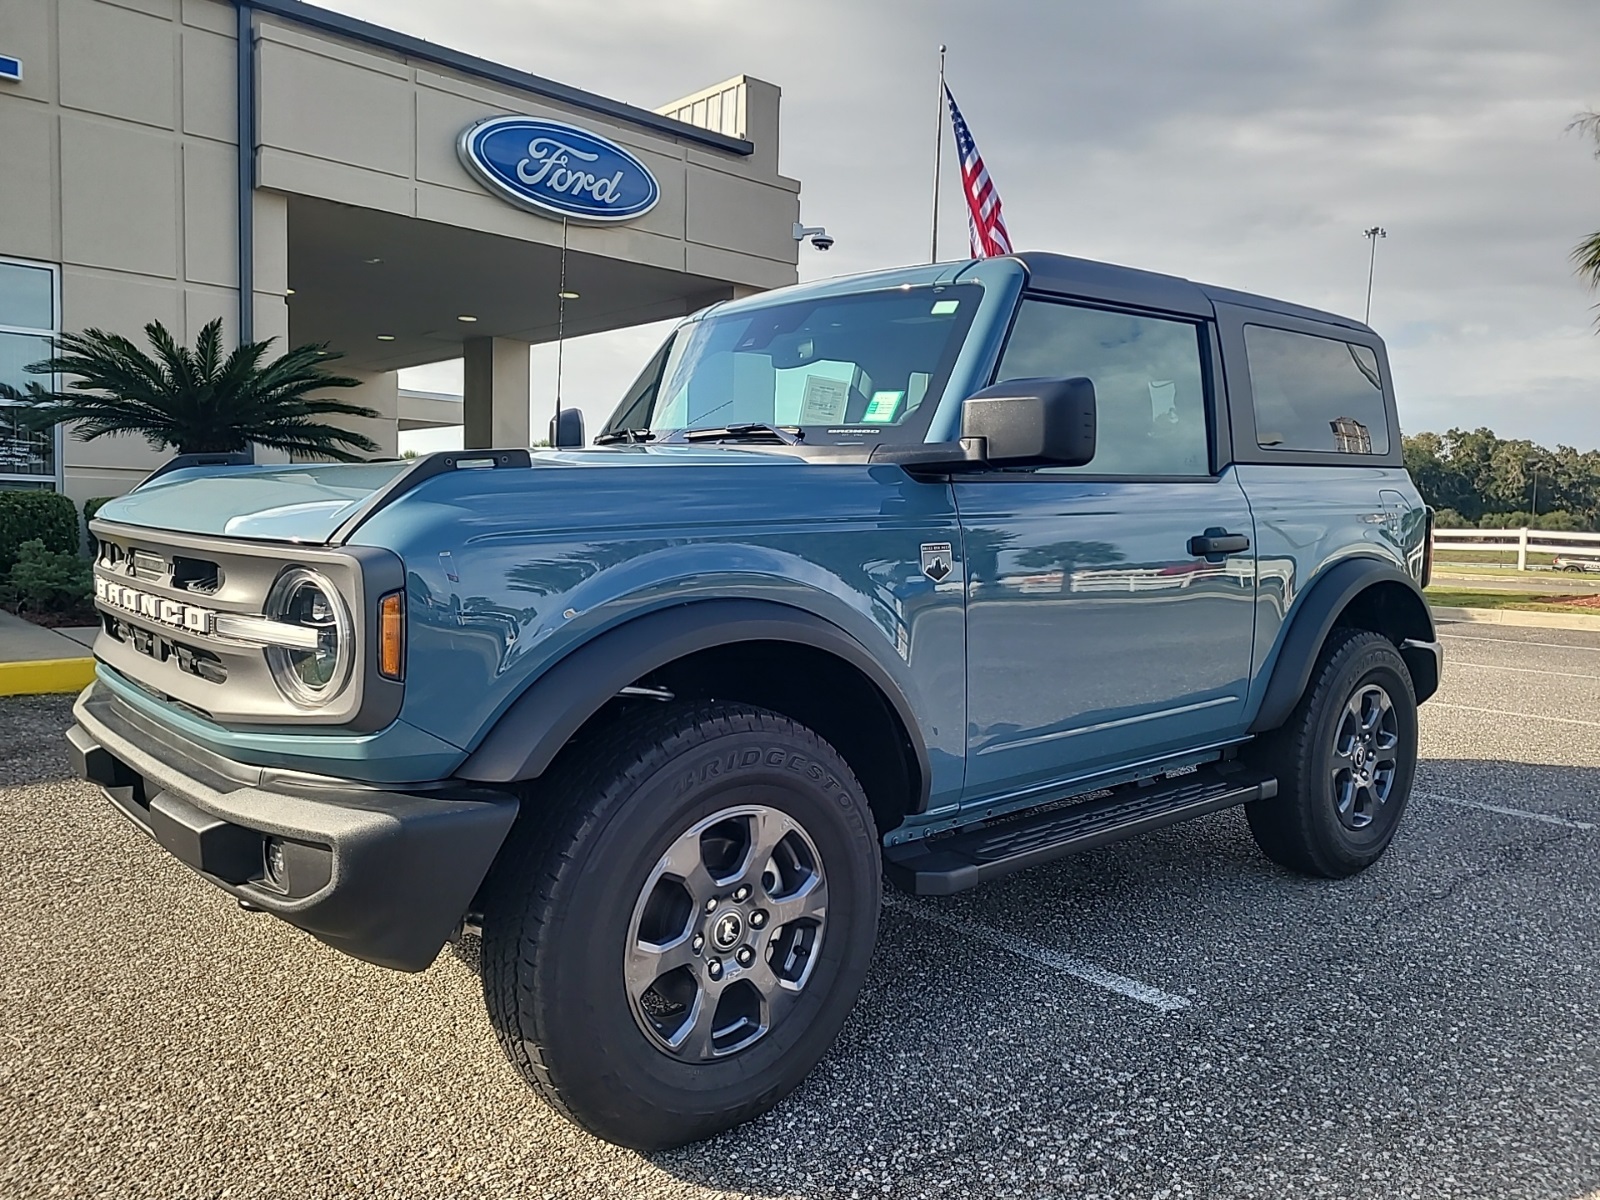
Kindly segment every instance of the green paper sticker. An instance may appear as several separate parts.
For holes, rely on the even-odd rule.
[[[905,395],[904,391],[879,391],[874,393],[862,417],[864,423],[891,423],[895,418],[901,401]]]
[[[959,300],[945,299],[934,302],[931,311],[931,315],[946,315],[954,313],[959,309]]]

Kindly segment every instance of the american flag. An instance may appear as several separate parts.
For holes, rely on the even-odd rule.
[[[970,249],[972,257],[979,258],[1011,254],[1012,248],[1002,215],[1000,198],[970,131],[948,86],[945,93],[951,115],[968,208]]]

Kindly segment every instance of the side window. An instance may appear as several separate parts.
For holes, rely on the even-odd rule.
[[[1377,357],[1370,348],[1338,339],[1249,324],[1244,329],[1258,443],[1263,449],[1373,455],[1389,453],[1389,430]]]
[[[1051,473],[1148,476],[1206,476],[1210,471],[1200,327],[1190,322],[1107,311],[1042,300],[1024,299],[999,367],[996,380],[1036,377],[1087,377],[1094,385],[1097,404],[1097,442],[1094,460],[1082,467],[1044,468]]]

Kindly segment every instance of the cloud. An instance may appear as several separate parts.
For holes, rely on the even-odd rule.
[[[1449,6],[1420,0],[1129,0],[1115,5],[1003,0],[978,9],[955,0],[815,0],[801,7],[716,0],[614,0],[602,6],[499,0],[468,5],[422,0],[331,0],[343,11],[648,108],[740,71],[770,79],[784,88],[782,170],[803,181],[802,215],[839,239],[827,258],[804,250],[803,278],[926,260],[938,42],[950,44],[949,77],[1002,194],[1014,243],[1175,273],[1361,316],[1370,248],[1360,232],[1375,223],[1390,231],[1379,247],[1371,320],[1388,339],[1406,427],[1488,424],[1504,435],[1600,446],[1600,341],[1592,337],[1590,298],[1569,268],[1570,246],[1600,224],[1600,166],[1582,141],[1561,131],[1575,111],[1600,104],[1587,47],[1600,44],[1600,6],[1589,0],[1454,0]],[[625,384],[647,349],[625,366],[597,353],[593,367],[568,363],[596,414]],[[947,170],[942,202],[941,256],[965,252],[965,221],[955,174]],[[656,337],[620,336],[630,353]]]

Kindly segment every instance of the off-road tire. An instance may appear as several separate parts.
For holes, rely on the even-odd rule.
[[[798,1085],[833,1043],[856,1000],[873,953],[881,894],[881,850],[868,802],[847,763],[814,732],[781,715],[741,703],[647,704],[565,754],[533,788],[485,889],[482,979],[489,1016],[508,1060],[544,1099],[576,1124],[609,1141],[641,1150],[659,1150],[703,1139],[760,1116]],[[645,1035],[624,980],[625,959],[635,940],[636,903],[663,855],[701,820],[754,795],[800,823],[818,853],[826,879],[827,921],[807,980],[786,1016],[747,1048],[713,1061],[681,1062]]]
[[[1417,705],[1411,676],[1394,643],[1380,633],[1341,627],[1329,635],[1305,694],[1282,726],[1252,743],[1245,757],[1278,777],[1278,795],[1246,805],[1247,822],[1258,846],[1273,862],[1308,875],[1342,879],[1366,869],[1382,855],[1397,831],[1410,794],[1417,756]],[[1352,829],[1341,819],[1334,784],[1334,745],[1347,704],[1372,684],[1382,689],[1392,705],[1398,737],[1396,768],[1388,796],[1364,828]]]

